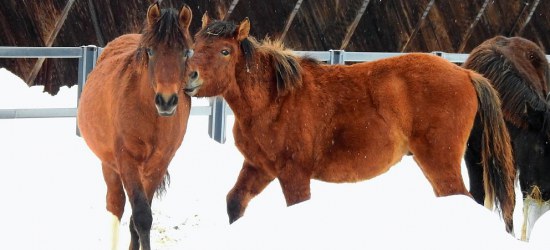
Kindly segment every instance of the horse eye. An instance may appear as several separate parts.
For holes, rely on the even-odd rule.
[[[194,50],[192,49],[190,49],[186,51],[185,56],[185,57],[190,58],[194,55]]]
[[[221,49],[221,54],[225,56],[228,56],[230,53],[228,50],[224,49],[222,51]]]
[[[154,55],[154,53],[152,49],[151,48],[147,48],[146,50],[149,57],[155,56]]]

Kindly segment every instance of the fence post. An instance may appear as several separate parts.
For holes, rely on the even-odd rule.
[[[431,53],[437,56],[445,58],[444,54],[446,53],[442,51],[432,51]]]
[[[329,50],[329,59],[328,63],[333,65],[336,64],[345,64],[344,57],[345,50]]]
[[[78,76],[77,105],[77,109],[78,111],[79,102],[82,90],[83,90],[88,74],[91,72],[95,65],[99,55],[98,51],[98,47],[91,45],[86,46],[81,46],[82,50],[82,54],[79,59],[78,70]],[[80,132],[77,124],[76,127],[76,135],[80,137]]]
[[[210,105],[212,109],[211,113],[209,116],[208,132],[210,137],[216,141],[223,144],[226,140],[226,111],[227,107],[225,102],[222,97],[214,97],[210,99]]]

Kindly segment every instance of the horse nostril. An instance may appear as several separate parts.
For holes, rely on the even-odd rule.
[[[177,105],[178,101],[178,96],[176,95],[172,95],[170,99],[168,101],[167,106],[169,106],[169,107]]]
[[[190,73],[189,76],[192,80],[194,80],[198,78],[198,72],[196,71],[194,71]]]
[[[171,109],[175,106],[176,106],[178,102],[178,98],[177,94],[172,94],[174,95],[169,96],[168,100],[161,94],[156,94],[155,99],[155,103],[157,106],[157,107],[162,109],[163,110],[167,110]]]
[[[163,105],[164,101],[164,100],[160,94],[156,94],[155,99],[155,104],[161,106]]]

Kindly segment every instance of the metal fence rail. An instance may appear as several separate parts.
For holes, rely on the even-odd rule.
[[[79,65],[78,70],[78,100],[85,83],[86,77],[92,70],[103,48],[90,45],[92,46],[70,47],[4,47],[0,46],[0,58],[78,58]],[[211,138],[221,143],[225,143],[226,116],[233,113],[221,97],[211,98],[209,106],[192,106],[191,111],[191,115],[209,115],[209,121],[208,132]],[[344,64],[347,62],[360,62],[371,61],[401,55],[405,53],[381,52],[347,52],[343,50],[331,50],[327,51],[296,51],[295,54],[299,56],[306,56],[332,64]],[[31,118],[76,117],[76,108],[47,108],[43,109],[0,109],[0,119]],[[439,51],[431,52],[454,63],[464,63],[469,54],[448,53]],[[550,62],[550,55],[546,55],[547,58]]]
[[[0,47],[0,58],[81,58],[83,53],[82,52],[82,47]]]
[[[65,118],[76,117],[77,112],[77,108],[35,108],[33,109],[0,109],[0,119],[7,119],[30,118]],[[190,115],[212,115],[212,110],[211,106],[193,106]]]

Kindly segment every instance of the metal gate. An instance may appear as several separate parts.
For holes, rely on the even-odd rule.
[[[0,47],[0,58],[78,58],[78,99],[85,84],[87,75],[91,72],[103,48],[94,46],[83,46],[79,47]],[[214,97],[210,99],[209,106],[192,106],[190,115],[209,115],[209,121],[208,132],[211,138],[220,143],[224,143],[226,139],[226,116],[233,113],[221,97]],[[327,51],[295,51],[298,56],[307,56],[332,64],[340,64],[378,60],[384,58],[401,55],[404,53],[366,52],[347,52],[343,50],[331,50]],[[77,107],[73,108],[56,108],[34,109],[0,109],[0,119],[31,118],[76,117],[76,113]],[[432,53],[448,60],[451,62],[461,64],[467,59],[468,54],[448,53],[437,51]],[[550,61],[550,55],[547,55],[548,60]]]

